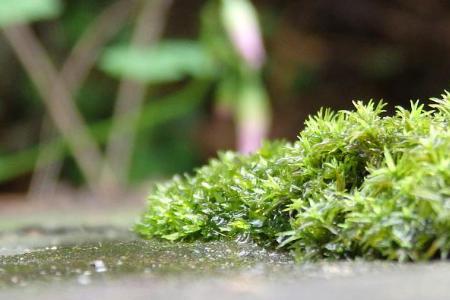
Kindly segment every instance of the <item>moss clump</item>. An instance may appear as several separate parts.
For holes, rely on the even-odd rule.
[[[258,153],[246,156],[225,151],[193,175],[177,176],[172,181],[158,186],[148,199],[148,209],[134,230],[145,238],[157,237],[172,240],[181,240],[233,238],[250,238],[260,243],[293,250],[299,259],[340,258],[360,257],[399,260],[421,260],[439,257],[448,258],[450,246],[450,94],[446,93],[441,99],[433,99],[432,111],[425,111],[422,104],[412,103],[410,111],[398,106],[395,116],[382,116],[384,104],[371,102],[366,105],[356,102],[354,111],[339,111],[321,110],[316,116],[310,117],[295,143],[274,142],[265,144]]]

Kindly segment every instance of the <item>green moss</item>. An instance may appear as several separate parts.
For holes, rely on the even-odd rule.
[[[142,219],[135,227],[136,232],[146,238],[156,237],[171,240],[209,240],[225,238],[251,239],[259,243],[293,250],[299,259],[340,258],[382,258],[396,260],[421,260],[439,257],[446,258],[450,249],[450,132],[448,125],[450,118],[450,94],[446,93],[441,99],[433,99],[432,111],[426,111],[420,103],[412,103],[410,110],[398,107],[394,116],[383,116],[383,103],[355,103],[355,111],[339,111],[321,110],[316,116],[310,117],[295,143],[277,142],[266,143],[258,153],[246,156],[228,152],[222,153],[207,165],[195,171],[194,175],[177,176],[170,182],[158,186],[148,198],[148,208]]]

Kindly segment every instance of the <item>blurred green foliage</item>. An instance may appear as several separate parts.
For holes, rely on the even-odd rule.
[[[99,64],[103,70],[119,78],[123,77],[147,83],[166,83],[180,80],[188,76],[196,78],[212,78],[217,72],[213,60],[201,44],[195,41],[181,40],[165,40],[148,49],[125,46],[117,46],[106,50]]]
[[[190,170],[199,159],[198,148],[192,141],[192,129],[197,123],[195,116],[202,115],[201,110],[191,110],[195,105],[205,99],[207,86],[213,87],[215,82],[219,82],[216,94],[219,102],[223,100],[225,94],[232,113],[239,113],[239,119],[245,118],[245,110],[255,116],[260,110],[259,98],[266,100],[263,83],[259,80],[259,71],[251,71],[228,38],[220,18],[222,1],[212,0],[206,3],[199,15],[201,20],[199,39],[163,39],[148,47],[136,47],[129,42],[134,27],[127,24],[115,38],[102,49],[97,64],[100,70],[118,80],[126,79],[148,84],[150,93],[145,102],[143,111],[137,116],[130,116],[119,122],[134,122],[135,118],[142,120],[137,123],[138,138],[132,160],[132,166],[129,178],[133,181],[138,181],[151,176],[159,176],[182,170]],[[114,103],[111,99],[115,95],[108,87],[113,83],[94,73],[79,91],[75,91],[78,108],[88,123],[89,129],[99,144],[104,145],[107,141],[107,137],[117,133],[109,131]],[[63,138],[57,138],[53,141],[42,143],[18,153],[0,156],[0,181],[8,180],[31,171],[39,153],[50,152],[45,149],[51,149],[54,157],[46,158],[49,160],[65,158],[71,170],[65,173],[78,183],[80,175],[76,171]],[[79,3],[67,3],[60,30],[65,29],[62,41],[71,47],[84,34],[90,23],[94,22],[101,11],[93,12],[102,5]],[[34,2],[18,0],[17,5],[9,7],[17,17],[11,24],[32,22],[40,19],[56,17],[62,7],[60,2],[50,0]],[[155,104],[153,95],[161,94],[159,87],[163,87],[163,92],[169,99],[175,97],[178,104],[172,107],[167,99]],[[40,99],[33,89],[26,88],[25,102],[31,99],[39,106]],[[196,86],[205,86],[195,89],[202,92],[192,94],[172,91],[182,89],[186,85],[188,90]],[[145,123],[158,124],[157,119],[165,119],[159,126],[141,126]],[[8,14],[8,9],[0,7],[0,13]],[[263,103],[263,111],[267,110],[267,103]],[[142,0],[138,3],[144,4],[149,0]],[[166,104],[170,109],[164,110]],[[153,114],[148,115],[149,108]]]
[[[62,10],[62,6],[60,0],[2,0],[0,7],[0,26],[6,26],[14,24],[22,23],[26,23],[40,20],[52,18],[58,16]]]
[[[238,109],[236,103],[246,95],[258,93],[260,98],[270,96],[274,113],[272,136],[295,138],[308,113],[315,111],[322,105],[348,109],[351,99],[386,98],[393,105],[440,92],[449,83],[450,51],[447,24],[450,8],[448,3],[420,0],[416,3],[363,0],[355,2],[326,0],[320,1],[252,1],[258,12],[262,26],[267,50],[267,65],[260,73],[252,74],[226,34],[221,15],[221,0],[188,0],[180,2],[175,0],[170,12],[161,44],[148,49],[131,49],[129,43],[138,9],[117,34],[103,48],[97,65],[75,97],[78,108],[87,121],[91,133],[103,148],[111,127],[111,119],[117,87],[117,78],[134,78],[150,83],[142,114],[139,119],[138,138],[130,178],[135,182],[151,176],[163,176],[171,173],[191,170],[201,160],[221,147],[233,147],[232,143],[221,144],[211,139],[233,141],[233,131],[216,131],[216,126],[228,128],[225,121],[212,116],[216,106],[235,113]],[[61,137],[41,139],[39,133],[45,111],[38,95],[2,37],[0,41],[0,64],[3,71],[0,75],[0,183],[10,183],[17,179],[23,190],[32,171],[39,151],[57,153],[56,158],[68,163],[71,155]],[[89,26],[114,0],[89,1],[51,0],[2,0],[0,4],[0,27],[28,22],[56,65],[60,66],[71,49]],[[74,171],[67,179],[80,181],[80,174]]]
[[[138,139],[142,142],[146,142],[151,143],[153,134],[149,135],[152,131],[159,130],[158,127],[170,121],[177,123],[177,118],[182,122],[184,116],[188,116],[196,113],[202,100],[202,96],[207,92],[209,83],[200,81],[191,83],[185,88],[173,94],[159,99],[153,98],[151,102],[142,109],[138,123],[138,131],[140,136],[146,138]],[[50,142],[37,145],[28,149],[14,153],[0,156],[0,181],[6,181],[10,179],[27,173],[33,168],[40,151],[48,152],[51,151],[56,156],[49,158],[53,160],[63,159],[68,154],[67,149],[62,138],[58,138]],[[168,168],[164,168],[159,165],[157,171],[150,165],[141,159],[148,158],[151,153],[141,156],[135,154],[135,161],[134,165],[138,168],[131,171],[136,173],[129,176],[137,181],[146,178],[150,175],[155,175],[167,174],[177,168],[171,164],[167,164]],[[109,119],[93,123],[90,127],[92,135],[101,143],[105,142],[108,136],[111,125],[111,121]],[[177,152],[182,157],[190,158],[182,164],[187,169],[192,168],[192,164],[199,160],[196,156]],[[160,151],[164,156],[167,161],[174,158],[169,156],[164,151]],[[130,122],[131,115],[120,121],[123,122]],[[192,153],[191,147],[183,148],[188,153]],[[141,164],[145,164],[148,168],[143,172]],[[161,160],[160,156],[150,158],[153,160]],[[147,151],[151,152],[148,145],[145,150],[136,150],[139,151]],[[75,180],[79,180],[79,174],[77,174]],[[185,139],[181,139],[181,143],[185,143]],[[186,101],[186,99],[192,99],[192,101]],[[166,141],[170,140],[165,136]],[[142,177],[138,175],[146,175]]]

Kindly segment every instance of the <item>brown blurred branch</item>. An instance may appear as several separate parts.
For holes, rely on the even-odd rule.
[[[86,30],[75,46],[66,60],[60,72],[61,76],[66,82],[68,90],[73,93],[77,92],[95,63],[102,48],[122,27],[124,23],[136,7],[137,0],[120,0],[107,7]]]
[[[58,176],[62,167],[62,160],[52,161],[51,159],[55,154],[55,150],[46,151],[42,150],[40,151],[36,161],[34,171],[30,183],[27,198],[32,201],[44,199],[55,192],[57,185]],[[56,136],[57,132],[50,120],[47,116],[44,116],[39,140],[42,142],[52,139]]]
[[[43,47],[30,28],[25,25],[17,25],[9,27],[3,29],[4,35],[12,47],[23,66],[31,78],[43,100],[48,112],[57,128],[61,131],[73,153],[76,160],[90,188],[96,192],[99,166],[102,160],[102,155],[95,142],[88,133],[87,126],[81,116],[73,102],[70,94],[66,88],[64,82],[60,77]]]
[[[54,123],[65,138],[88,184],[93,191],[108,187],[102,183],[107,182],[109,186],[116,185],[115,174],[121,174],[120,179],[125,178],[128,173],[130,157],[134,140],[134,125],[130,123],[126,128],[121,127],[118,121],[124,115],[132,113],[137,116],[142,104],[145,93],[145,86],[126,80],[121,83],[115,110],[112,134],[108,147],[107,155],[104,161],[98,146],[88,133],[88,128],[72,100],[72,94],[76,94],[96,60],[102,46],[118,31],[130,12],[137,0],[122,0],[115,3],[102,13],[95,23],[90,27],[76,45],[58,74],[46,52],[30,28],[25,25],[12,26],[3,30],[6,37],[13,48],[22,64],[36,86]],[[159,38],[165,22],[165,16],[172,0],[145,1],[144,9],[137,23],[132,42],[138,46],[147,46]],[[112,171],[108,164],[114,164]],[[101,178],[99,170],[104,171]]]
[[[102,48],[122,27],[136,6],[137,0],[121,0],[115,2],[104,10],[85,31],[72,50],[62,67],[60,73],[61,78],[65,81],[67,88],[74,98],[95,63]],[[30,197],[33,198],[42,194],[42,186],[53,185],[57,179],[62,163],[55,163],[45,164],[48,155],[42,151],[37,159],[36,168],[31,181],[30,188]],[[50,123],[45,116],[44,121],[43,131],[49,131]]]
[[[120,84],[113,117],[113,124],[109,141],[106,149],[106,166],[111,166],[113,171],[119,178],[122,182],[126,182],[129,171],[133,147],[135,140],[135,122],[129,122],[126,124],[120,121],[124,115],[134,115],[136,120],[144,100],[146,88],[144,84],[124,79]],[[148,47],[157,42],[161,35],[166,22],[166,17],[173,0],[146,0],[143,4],[144,6],[135,26],[131,42],[133,46],[142,47]],[[110,170],[104,168],[102,176],[104,182],[108,183]]]

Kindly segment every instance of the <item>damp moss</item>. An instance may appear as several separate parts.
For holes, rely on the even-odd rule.
[[[398,107],[394,115],[386,117],[383,102],[356,103],[353,111],[334,111],[323,109],[308,119],[296,142],[268,142],[256,154],[242,155],[231,152],[224,152],[191,175],[175,176],[171,181],[158,185],[148,198],[148,208],[134,230],[144,238],[161,238],[174,241],[209,240],[236,238],[253,240],[261,244],[292,250],[299,259],[344,258],[364,257],[368,259],[413,260],[425,260],[438,257],[447,258],[450,250],[450,131],[448,127],[450,116],[450,95],[447,91],[440,99],[432,99],[429,111],[419,102],[412,102],[409,109]]]

